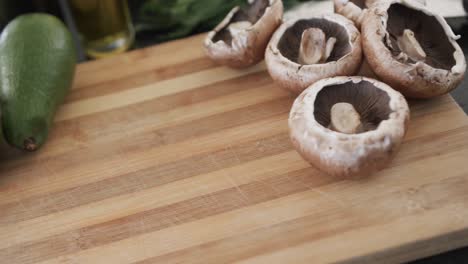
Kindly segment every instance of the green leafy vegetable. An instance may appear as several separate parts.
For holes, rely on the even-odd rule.
[[[247,4],[247,0],[175,0],[171,1],[165,0],[134,0],[128,2],[131,6],[135,26],[138,36],[149,39],[153,41],[163,41],[183,37],[195,33],[207,31],[215,27],[234,6]],[[308,0],[286,0],[282,2],[284,3],[286,9],[287,9],[301,2],[305,2]]]

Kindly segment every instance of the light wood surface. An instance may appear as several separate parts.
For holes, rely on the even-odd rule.
[[[292,148],[288,138],[287,117],[294,97],[274,85],[262,64],[243,72],[215,65],[204,56],[201,46],[202,35],[132,52],[117,57],[85,63],[79,66],[74,87],[57,116],[49,141],[39,152],[26,155],[8,150],[3,151],[0,166],[0,263],[268,263],[394,263],[411,260],[468,245],[468,118],[448,95],[428,101],[411,102],[412,120],[402,148],[388,168],[366,180],[350,181],[331,178],[310,167]]]

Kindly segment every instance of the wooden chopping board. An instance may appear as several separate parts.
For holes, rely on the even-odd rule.
[[[204,55],[201,46],[203,35],[132,52],[117,57],[85,63],[79,66],[74,87],[59,113],[49,141],[39,152],[27,155],[4,151],[0,166],[0,259],[2,263],[240,263],[390,263],[411,260],[468,245],[468,118],[449,95],[427,101],[411,102],[412,121],[402,149],[388,168],[366,180],[350,181],[331,178],[310,167],[292,148],[288,138],[287,118],[293,97],[272,83],[262,64],[243,72],[214,65]]]

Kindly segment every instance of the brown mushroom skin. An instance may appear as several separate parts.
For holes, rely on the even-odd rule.
[[[413,98],[429,98],[445,94],[451,91],[457,87],[463,79],[466,69],[466,60],[460,47],[456,42],[457,37],[453,35],[451,29],[442,17],[431,13],[418,3],[401,0],[390,0],[388,1],[382,1],[374,4],[363,21],[362,27],[363,43],[363,49],[366,59],[376,75],[382,80],[408,97]],[[391,5],[396,3],[414,9],[419,10],[428,15],[435,17],[443,28],[448,40],[454,49],[453,57],[456,63],[451,70],[432,67],[424,62],[420,61],[411,64],[398,61],[385,44],[386,28],[388,17],[387,11]]]
[[[343,16],[344,16],[354,22],[357,27],[360,28],[363,20],[369,7],[379,0],[334,0],[333,2],[334,12]]]
[[[368,62],[367,63],[367,59],[364,57],[361,64],[360,68],[357,74],[355,75],[360,76],[362,76],[371,78],[375,79],[379,79],[379,78],[372,69]]]
[[[228,27],[235,13],[239,11],[239,7],[234,7],[225,18],[213,31],[209,32],[204,42],[205,51],[209,58],[221,65],[226,65],[235,68],[245,68],[254,65],[263,60],[266,47],[271,36],[281,23],[283,14],[283,5],[281,0],[269,0],[270,6],[268,6],[260,19],[250,27],[240,32],[236,36],[232,36],[232,44],[230,45],[220,40],[214,42],[213,39],[221,30]]]
[[[349,40],[350,50],[346,55],[335,61],[329,61],[324,63],[305,65],[291,60],[283,55],[278,47],[278,44],[286,31],[300,21],[309,19],[300,19],[287,21],[280,26],[271,39],[265,52],[265,60],[268,71],[273,80],[283,88],[294,93],[299,94],[306,88],[313,83],[322,79],[335,76],[345,76],[354,75],[359,69],[362,59],[361,38],[358,29],[354,26],[353,22],[340,15],[334,14],[328,14],[316,17],[310,19],[321,19],[329,21],[345,28]]]
[[[397,152],[405,135],[409,121],[409,110],[407,102],[401,94],[385,84],[373,79],[362,77],[335,77],[318,81],[305,90],[295,101],[291,110],[288,123],[290,131],[290,137],[293,145],[300,155],[313,166],[326,174],[340,178],[355,179],[366,177],[386,167]],[[319,93],[328,86],[343,84],[350,82],[358,84],[363,81],[370,82],[390,96],[388,106],[391,110],[387,120],[382,120],[375,130],[354,134],[346,134],[333,131],[319,123],[315,118],[315,101]]]
[[[344,16],[354,22],[358,28],[360,28],[367,11],[373,4],[382,0],[333,0],[334,12]],[[411,1],[415,1],[416,4],[426,5],[426,0],[409,0]]]

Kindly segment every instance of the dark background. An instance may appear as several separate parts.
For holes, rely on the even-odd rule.
[[[466,59],[468,52],[468,21],[467,17],[462,17],[458,18],[452,18],[446,19],[456,34],[461,35],[461,38],[458,42],[463,50]],[[457,102],[463,109],[468,114],[468,77],[466,74],[463,83],[458,88],[451,93],[454,98]],[[468,258],[466,258],[463,263],[468,263]],[[468,250],[466,254],[468,255]]]

